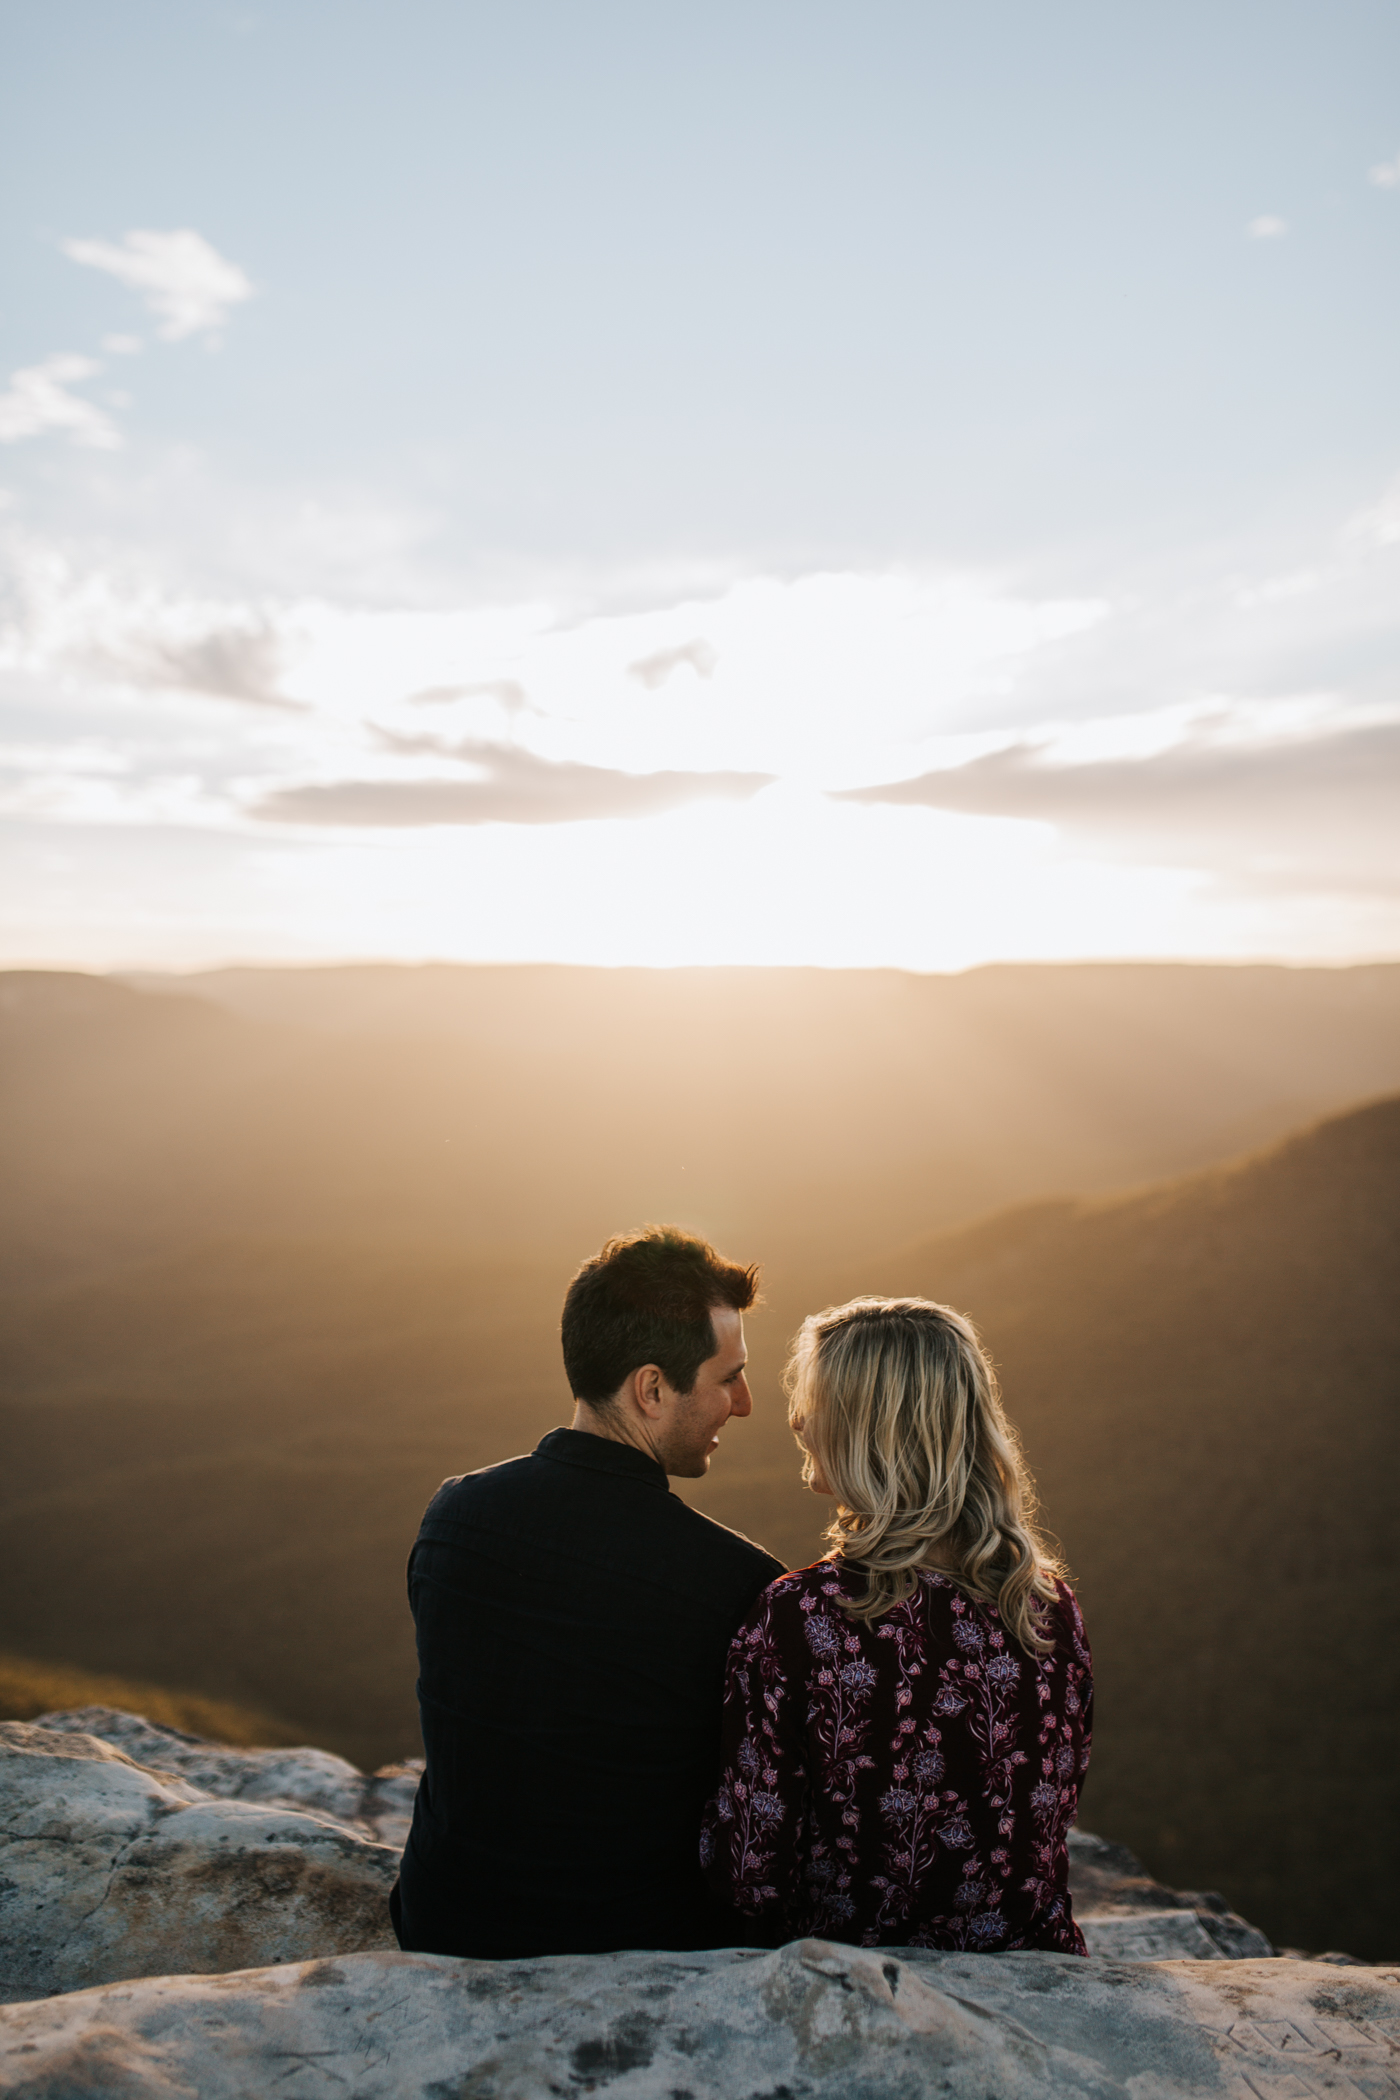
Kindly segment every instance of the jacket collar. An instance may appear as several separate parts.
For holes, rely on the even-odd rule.
[[[660,1464],[635,1447],[587,1432],[561,1427],[549,1432],[536,1447],[536,1456],[587,1470],[631,1478],[639,1483],[669,1492],[668,1476]]]

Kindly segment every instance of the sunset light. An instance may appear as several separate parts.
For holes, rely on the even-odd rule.
[[[0,336],[0,955],[99,968],[328,957],[882,964],[939,971],[997,958],[1136,956],[1347,961],[1400,951],[1399,703],[1386,668],[1400,643],[1400,433],[1390,356],[1400,214],[1382,66],[1297,23],[1262,49],[1242,23],[1219,28],[1212,97],[1200,82],[1189,24],[1139,16],[1105,40],[1018,6],[1010,45],[989,20],[889,8],[878,33],[853,17],[695,16],[418,6],[412,36],[372,10],[173,11],[163,2],[123,26],[80,4],[93,63],[75,75],[41,16],[23,28],[32,87],[10,112],[7,247],[15,289]],[[1284,121],[1291,93],[1313,97],[1318,123]],[[960,78],[998,81],[992,103],[955,89]]]

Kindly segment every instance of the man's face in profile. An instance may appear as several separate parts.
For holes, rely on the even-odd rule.
[[[711,1322],[716,1341],[716,1352],[702,1364],[690,1394],[676,1394],[666,1387],[667,1404],[664,1420],[658,1425],[657,1444],[661,1460],[668,1474],[680,1478],[704,1476],[718,1443],[719,1433],[731,1415],[748,1416],[752,1409],[752,1399],[745,1375],[746,1353],[742,1314],[730,1306],[718,1305],[711,1309]]]

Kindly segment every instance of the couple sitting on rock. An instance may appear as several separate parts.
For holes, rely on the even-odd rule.
[[[795,1338],[786,1383],[807,1486],[836,1502],[829,1556],[797,1573],[671,1495],[667,1478],[703,1476],[725,1423],[751,1413],[742,1314],[755,1300],[755,1275],[679,1229],[657,1228],[611,1241],[572,1279],[561,1334],[576,1414],[527,1455],[445,1483],[428,1507],[409,1565],[426,1767],[391,1909],[403,1947],[480,1958],[782,1943],[798,1936],[988,1952],[1032,1948],[1084,1953],[1067,1892],[1067,1840],[1089,1754],[1092,1690],[1090,1657],[1076,1600],[1029,1522],[1027,1479],[986,1358],[967,1319],[925,1299],[864,1299],[809,1317]]]

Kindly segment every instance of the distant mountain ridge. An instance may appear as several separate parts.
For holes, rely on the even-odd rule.
[[[577,1259],[617,1226],[657,1217],[682,1218],[743,1254],[810,1269],[1040,1195],[1106,1189],[1188,1171],[1400,1083],[1400,965],[1344,970],[1125,965],[1001,966],[940,979],[887,971],[608,971],[539,966],[363,967],[224,972],[166,982],[160,992],[68,973],[0,972],[0,1256],[25,1276],[81,1272],[228,1234],[394,1238]]]

